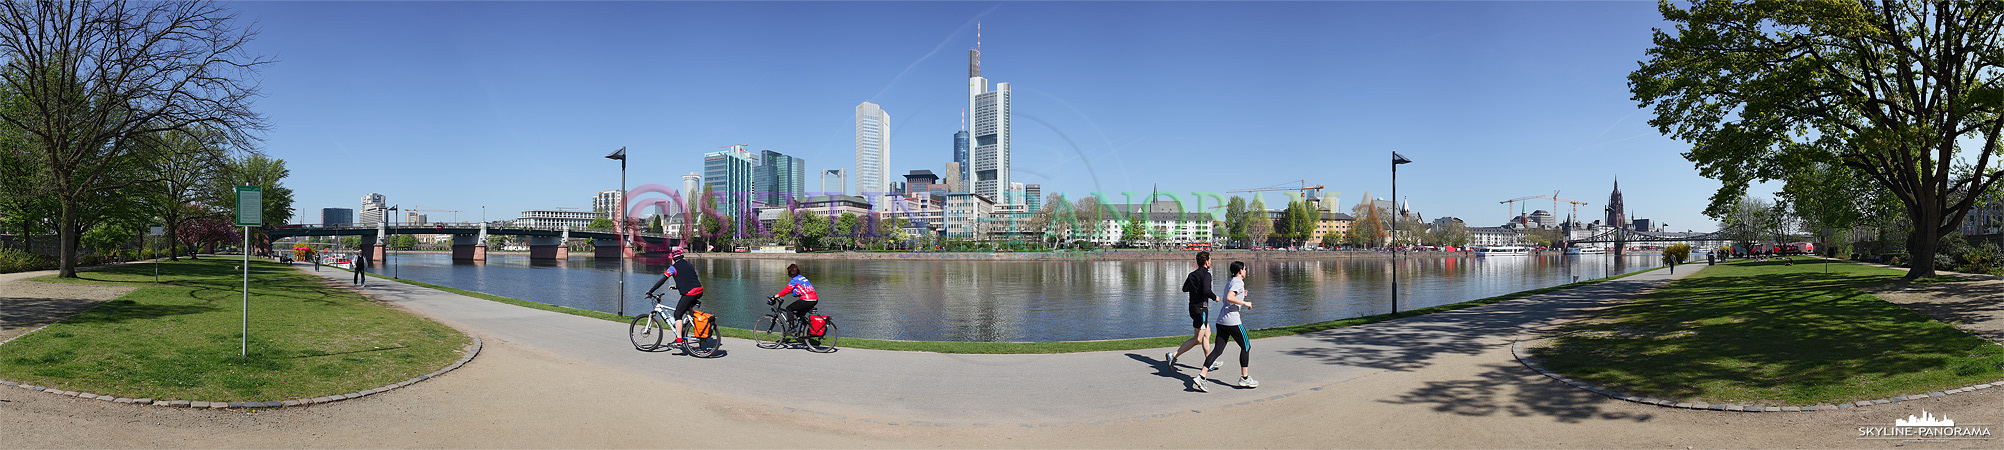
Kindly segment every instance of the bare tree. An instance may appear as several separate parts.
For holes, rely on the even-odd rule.
[[[25,132],[36,144],[47,165],[52,190],[60,202],[60,277],[75,277],[79,213],[89,197],[149,181],[108,177],[106,172],[155,147],[140,144],[150,134],[171,131],[195,131],[199,126],[218,131],[245,148],[254,141],[250,133],[265,129],[264,119],[250,109],[258,91],[250,76],[272,60],[246,55],[243,48],[256,32],[237,25],[234,15],[211,2],[51,1],[0,1],[0,58],[6,58],[0,81],[20,96],[20,105],[0,111],[0,120]]]

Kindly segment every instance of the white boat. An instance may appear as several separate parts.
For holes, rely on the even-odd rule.
[[[1522,256],[1530,254],[1529,247],[1517,246],[1492,246],[1477,249],[1477,256]]]
[[[1574,247],[1569,247],[1565,250],[1565,254],[1570,255],[1593,254],[1603,254],[1606,252],[1606,248],[1596,247],[1588,247],[1576,246]]]

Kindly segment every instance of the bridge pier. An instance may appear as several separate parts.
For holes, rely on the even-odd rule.
[[[560,260],[568,258],[569,254],[568,248],[565,244],[566,239],[561,237],[541,237],[531,236],[529,239],[530,259],[555,259]]]
[[[487,246],[475,235],[453,235],[452,260],[486,261],[487,257]]]
[[[624,257],[621,247],[617,239],[594,239],[594,258],[603,259],[616,259]]]

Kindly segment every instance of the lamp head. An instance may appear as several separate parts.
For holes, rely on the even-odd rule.
[[[1393,159],[1392,161],[1394,165],[1404,164],[1411,163],[1412,161],[1393,151]]]
[[[626,157],[626,147],[621,147],[621,148],[612,153],[605,156],[605,158],[609,159],[625,161]]]

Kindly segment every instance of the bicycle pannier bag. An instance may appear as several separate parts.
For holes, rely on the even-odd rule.
[[[711,314],[699,311],[691,311],[689,315],[691,319],[691,329],[689,333],[691,337],[705,339],[711,337],[713,315]]]
[[[828,320],[828,316],[822,315],[810,315],[808,326],[808,334],[813,337],[823,337],[826,332],[826,325]]]

